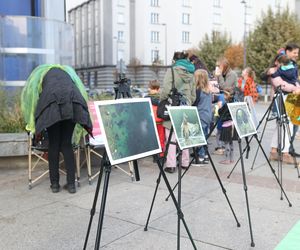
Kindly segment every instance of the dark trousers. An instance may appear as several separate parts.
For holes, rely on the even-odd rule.
[[[74,154],[72,146],[72,136],[75,124],[72,120],[64,120],[59,122],[58,122],[48,128],[47,129],[49,139],[48,158],[49,164],[50,180],[51,184],[55,183],[59,183],[59,153],[62,152],[64,159],[65,164],[67,173],[67,184],[75,184],[75,163]]]

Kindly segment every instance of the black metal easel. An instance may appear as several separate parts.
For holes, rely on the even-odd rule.
[[[173,127],[171,127],[170,133],[166,144],[166,148],[164,157],[162,161],[162,163],[157,157],[157,162],[160,172],[156,182],[156,186],[148,215],[146,224],[144,228],[144,232],[148,230],[148,226],[154,203],[160,181],[162,176],[164,180],[171,197],[175,206],[177,210],[177,250],[181,249],[180,248],[180,220],[182,221],[194,249],[198,249],[197,248],[187,225],[184,218],[184,215],[181,209],[181,172],[182,168],[181,164],[182,156],[182,152],[179,148],[178,143],[172,142],[171,139],[173,132]],[[163,168],[170,144],[175,145],[177,146],[178,152],[178,200],[176,200],[176,198],[168,180]]]
[[[90,232],[91,227],[97,203],[100,187],[104,171],[105,171],[104,184],[103,183],[102,197],[100,206],[99,217],[94,249],[97,250],[100,248],[100,243],[102,231],[106,201],[108,189],[109,179],[111,171],[112,166],[108,158],[107,153],[105,149],[101,163],[100,167],[100,171],[98,179],[94,198],[92,207],[90,213],[90,218],[89,222],[86,236],[83,249],[84,250],[86,249]],[[131,98],[130,89],[124,82],[119,87],[115,88],[115,99],[118,99],[127,97]],[[137,160],[133,160],[133,164],[135,176],[135,180],[139,182],[140,178]]]
[[[289,123],[286,113],[283,98],[283,94],[281,88],[277,88],[274,96],[267,110],[260,121],[257,127],[257,131],[265,118],[265,122],[260,139],[257,139],[260,144],[262,141],[268,120],[269,121],[276,119],[277,124],[278,146],[279,159],[278,162],[278,173],[279,183],[281,190],[281,200],[283,199],[282,194],[283,194],[282,189],[283,191],[282,184],[282,150],[281,152],[282,145],[281,140],[282,142],[282,131],[286,130],[288,135],[291,147],[293,153],[294,152],[294,148],[293,144],[291,140],[291,135],[288,123]],[[276,118],[269,118],[274,104],[276,105],[276,109],[278,114]],[[247,159],[250,148],[249,144],[253,138],[252,136],[243,150],[242,155],[247,151],[246,159]],[[260,147],[259,144],[250,170],[253,170],[254,163],[256,159]],[[239,158],[233,167],[227,178],[231,178],[230,177],[238,163],[241,158]],[[297,166],[297,162],[295,157],[293,156],[295,168],[297,168],[298,178],[300,178],[299,170]],[[266,154],[265,157],[270,167],[272,172],[274,171]],[[277,178],[276,174],[274,172],[275,178]],[[290,202],[288,200],[289,204],[290,206]]]

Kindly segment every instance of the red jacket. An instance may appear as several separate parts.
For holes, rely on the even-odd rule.
[[[243,92],[245,97],[246,96],[252,96],[253,101],[256,102],[258,98],[258,93],[256,88],[256,84],[252,78],[248,77],[245,84],[243,88],[242,87],[243,80],[241,77],[238,81],[238,88],[240,88]]]

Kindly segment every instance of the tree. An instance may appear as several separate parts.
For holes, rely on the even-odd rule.
[[[224,55],[228,60],[230,64],[231,68],[236,69],[236,68],[241,69],[243,68],[243,46],[240,44],[236,45],[232,45],[225,50]]]
[[[158,57],[152,62],[151,69],[155,74],[156,79],[160,78],[159,77],[159,73],[161,69],[163,64],[162,60],[158,59],[160,58]]]
[[[231,39],[227,34],[226,32],[224,33],[213,31],[210,38],[208,34],[205,34],[205,36],[203,40],[199,42],[199,53],[196,55],[202,60],[203,60],[206,65],[211,72],[215,69],[215,65],[216,61],[219,57],[223,56],[225,51],[231,44]]]
[[[129,63],[128,66],[128,67],[132,69],[134,77],[134,81],[136,84],[137,75],[138,73],[141,69],[141,63],[139,59],[135,57],[133,58],[131,58]]]
[[[267,13],[262,13],[262,17],[261,20],[258,20],[255,28],[249,35],[246,41],[247,47],[247,64],[255,70],[256,75],[260,75],[268,67],[275,56],[279,48],[284,47],[287,43],[292,42],[296,43],[300,45],[300,23],[295,14],[290,13],[288,8],[282,11],[279,11],[275,13],[269,7]]]

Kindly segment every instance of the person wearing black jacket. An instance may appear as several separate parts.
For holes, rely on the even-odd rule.
[[[231,117],[229,109],[227,103],[233,102],[233,95],[230,94],[229,90],[224,90],[224,94],[226,102],[219,110],[219,116],[222,123],[222,126],[220,136],[220,140],[224,142],[225,152],[224,151],[225,156],[225,160],[220,161],[221,164],[231,164],[234,162],[233,159],[233,153],[234,149],[233,144],[233,140],[237,140],[238,136]]]
[[[60,188],[59,179],[59,153],[62,152],[64,159],[67,172],[67,184],[63,187],[71,193],[76,193],[75,182],[75,162],[72,144],[72,136],[76,123],[82,125],[88,132],[92,132],[92,125],[86,101],[68,73],[59,67],[52,67],[46,74],[43,79],[42,86],[42,91],[40,94],[36,108],[35,115],[35,121],[36,135],[45,129],[48,131],[49,142],[48,155],[51,189],[53,193],[59,192]]]

